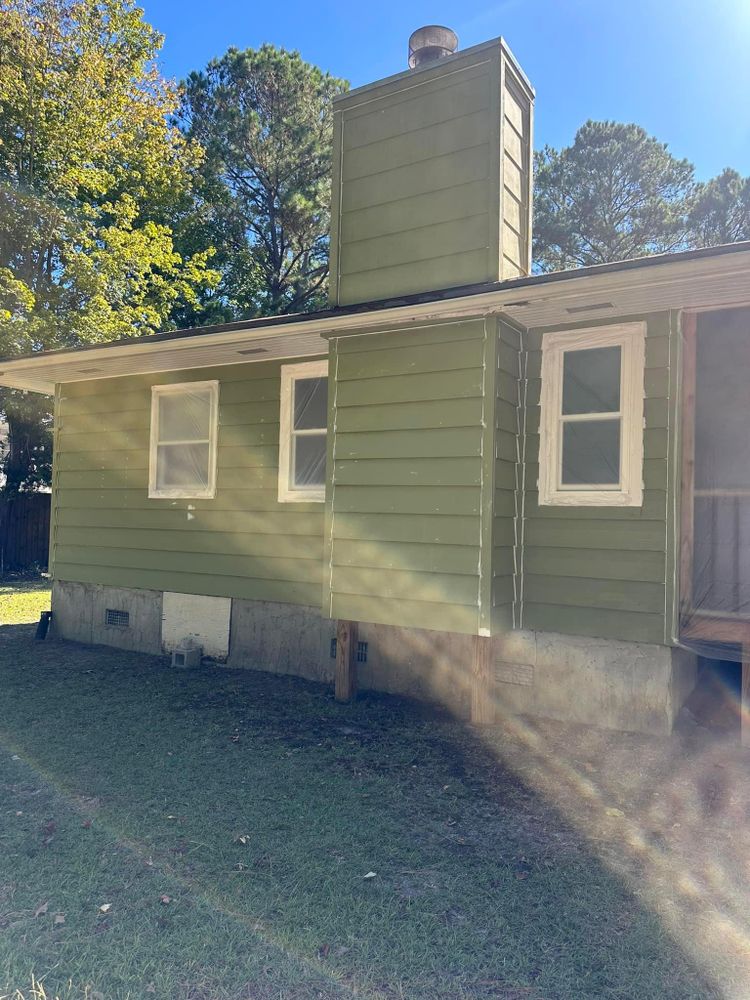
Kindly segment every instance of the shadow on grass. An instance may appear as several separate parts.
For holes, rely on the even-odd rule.
[[[28,987],[31,971],[66,998],[97,989],[107,1000],[148,997],[215,1000],[365,997],[447,1000],[451,998],[702,998],[723,996],[699,973],[650,911],[596,858],[586,841],[472,729],[415,703],[365,693],[353,706],[338,706],[325,688],[296,679],[222,668],[175,672],[163,659],[54,641],[34,644],[32,627],[0,628],[0,848],[0,988]]]

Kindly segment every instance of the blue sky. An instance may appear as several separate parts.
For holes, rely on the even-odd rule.
[[[304,57],[357,86],[405,69],[409,32],[425,23],[444,23],[458,32],[462,48],[503,34],[536,89],[536,146],[569,144],[578,126],[588,118],[636,121],[669,146],[674,155],[687,157],[696,165],[698,177],[708,178],[728,165],[750,175],[750,0],[500,0],[496,3],[376,0],[345,3],[341,0],[287,0],[282,4],[227,0],[141,0],[148,20],[166,36],[161,60],[162,72],[178,78],[234,45],[243,49],[267,42],[299,50]]]

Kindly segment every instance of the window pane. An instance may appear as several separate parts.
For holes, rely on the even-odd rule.
[[[295,380],[294,385],[294,429],[310,429],[325,428],[327,424],[327,378],[304,378]]]
[[[210,392],[206,390],[198,390],[194,392],[182,392],[174,394],[166,394],[159,396],[159,441],[208,439],[210,423]]]
[[[620,407],[620,382],[621,350],[620,346],[614,346],[564,352],[564,361],[562,414],[573,414],[611,412],[617,412]]]
[[[326,454],[326,437],[324,433],[320,435],[300,435],[295,437],[294,460],[294,485],[300,488],[325,485]]]
[[[194,444],[192,445],[159,445],[157,452],[157,468],[156,485],[158,490],[173,489],[180,489],[202,491],[207,488],[209,477],[209,444]]]
[[[610,420],[576,421],[563,423],[562,485],[618,485],[620,477],[619,471],[620,461],[620,419]]]

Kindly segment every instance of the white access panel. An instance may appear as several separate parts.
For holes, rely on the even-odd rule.
[[[162,646],[165,652],[171,652],[184,638],[189,637],[203,647],[203,655],[221,659],[228,656],[231,612],[231,598],[211,597],[164,592],[163,597],[162,626]]]

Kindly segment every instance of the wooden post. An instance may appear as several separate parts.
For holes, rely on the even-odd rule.
[[[742,648],[742,665],[740,710],[741,718],[741,744],[745,747],[750,747],[750,702],[750,643],[743,643]]]
[[[494,686],[492,682],[492,638],[485,636],[474,636],[471,695],[471,722],[478,725],[493,724],[496,720],[496,714],[494,700]]]
[[[338,620],[337,627],[335,689],[335,700],[341,702],[349,702],[356,696],[357,677],[356,662],[357,634],[357,622]]]

